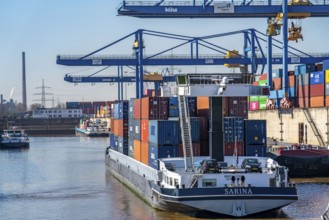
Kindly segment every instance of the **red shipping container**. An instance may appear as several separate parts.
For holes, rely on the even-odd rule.
[[[297,89],[297,96],[300,98],[305,97],[309,97],[309,85],[304,85],[306,86],[298,86]]]
[[[140,128],[141,140],[147,142],[148,142],[149,137],[148,132],[149,134],[149,120],[145,119],[142,119],[140,122]]]
[[[290,70],[289,72],[288,70],[288,76],[290,76],[295,75],[295,74],[294,70]]]
[[[193,152],[193,156],[201,156],[200,153],[201,153],[200,148],[200,143],[194,143],[192,144]],[[183,157],[184,156],[183,145],[181,144],[179,144],[179,148],[178,155],[179,157]]]
[[[194,119],[195,118],[199,121],[200,131],[200,140],[208,140],[209,131],[208,124],[208,119],[205,117],[190,117]]]
[[[273,90],[278,90],[282,89],[282,78],[273,78],[272,80],[272,84]]]
[[[315,97],[310,97],[310,107],[324,107],[324,96],[317,96]]]
[[[258,83],[260,82],[256,81],[251,84],[254,86],[258,86],[260,84]]]
[[[288,76],[288,78],[289,82],[288,80],[288,86],[291,87],[295,87],[296,83],[295,84],[296,80],[296,76],[295,75],[292,75]]]
[[[152,120],[153,119],[157,119],[158,115],[158,98],[156,97],[144,97],[146,98],[142,98],[141,105],[142,105],[141,108],[142,109],[141,116],[142,119],[148,119]]]
[[[143,142],[142,140],[141,145],[141,159],[140,161],[145,164],[148,165],[149,165],[149,148],[148,144],[149,146],[148,142]]]
[[[164,120],[168,119],[169,109],[169,102],[168,97],[158,97],[158,115],[157,119],[166,119]]]
[[[298,98],[298,104],[300,108],[304,108],[309,107],[309,98],[307,97],[303,97],[305,98]]]
[[[264,73],[260,75],[259,80],[267,80],[267,74],[264,74]]]
[[[203,97],[199,96],[201,97],[197,97],[197,109],[200,110],[205,109],[209,110],[209,97]]]
[[[254,110],[258,110],[259,108],[259,102],[250,102],[249,105],[249,109],[253,111]]]
[[[141,117],[141,99],[135,99],[134,102],[134,119],[140,119]]]
[[[245,154],[245,147],[244,142],[225,142],[224,145],[224,155],[227,156],[233,156],[235,153],[235,148],[236,148],[238,156],[244,156]]]
[[[134,159],[140,161],[141,161],[141,142],[138,140],[134,140],[134,152],[133,150],[134,154]]]
[[[310,97],[323,96],[324,96],[325,92],[325,85],[323,84],[318,84],[314,85],[310,85]]]
[[[247,118],[248,116],[248,98],[246,97],[228,97],[228,108],[229,110],[228,115],[231,116],[235,116]]]
[[[209,156],[209,140],[203,140],[201,141],[200,142],[200,156]]]
[[[222,101],[223,99],[223,113],[224,117],[230,116],[229,115],[229,97],[223,97]]]

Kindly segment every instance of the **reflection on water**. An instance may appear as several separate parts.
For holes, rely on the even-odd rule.
[[[105,171],[104,152],[108,144],[108,138],[73,137],[31,137],[30,149],[24,150],[0,150],[0,219],[12,220],[61,219],[115,219],[142,219],[197,219],[193,216],[178,214],[154,209],[145,203],[135,194]],[[279,212],[254,216],[247,219],[319,219],[329,201],[329,178],[322,178],[318,179],[292,179],[297,185],[300,197],[299,201],[283,208]],[[198,219],[214,219],[219,217],[207,214],[202,216],[198,215]]]

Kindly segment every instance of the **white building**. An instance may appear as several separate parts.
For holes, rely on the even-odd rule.
[[[32,118],[80,118],[83,116],[82,109],[63,109],[47,108],[43,108],[41,109],[33,110],[32,114]]]

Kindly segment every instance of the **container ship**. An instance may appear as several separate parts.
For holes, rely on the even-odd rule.
[[[89,137],[108,137],[109,135],[109,129],[106,122],[99,119],[94,120],[90,119],[81,119],[79,125],[79,127],[76,127],[75,130],[77,135],[81,135]]]
[[[214,97],[186,97],[182,96],[172,97],[155,97],[151,96],[112,104],[111,108],[111,121],[110,144],[106,151],[105,159],[107,170],[119,180],[129,187],[154,208],[184,213],[196,213],[209,212],[226,216],[242,217],[268,211],[276,210],[296,201],[298,197],[296,187],[289,182],[288,170],[271,159],[266,157],[266,120],[248,120],[243,117],[233,116],[223,118],[222,98]],[[247,115],[244,108],[240,109],[238,101],[242,97],[229,97],[226,102],[236,106],[229,114]],[[242,161],[247,158],[257,159],[260,171],[252,172],[251,165],[241,168]],[[208,164],[210,160],[215,166],[211,172],[204,172],[204,168],[210,170]],[[223,136],[223,144],[221,144],[219,133]]]

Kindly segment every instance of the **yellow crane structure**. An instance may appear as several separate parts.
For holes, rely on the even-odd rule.
[[[311,15],[311,14],[307,12],[303,13],[288,13],[287,17],[289,18],[287,19],[291,19],[294,21],[291,21],[291,25],[288,29],[288,40],[290,41],[294,41],[298,42],[298,38],[299,39],[303,40],[303,36],[301,32],[302,30],[301,23],[301,19],[312,16]],[[272,36],[276,36],[281,34],[281,26],[283,25],[282,21],[283,17],[283,13],[278,13],[276,17],[274,18],[269,19],[268,23],[267,34],[267,35]],[[309,5],[311,4],[309,0],[290,0],[287,5]]]

